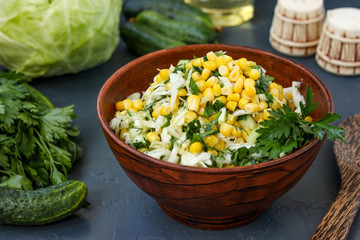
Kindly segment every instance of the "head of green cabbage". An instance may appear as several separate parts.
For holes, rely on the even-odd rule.
[[[0,65],[9,70],[20,72],[31,78],[43,76],[52,76],[78,72],[98,65],[106,61],[110,58],[119,42],[119,24],[122,0],[0,0]]]

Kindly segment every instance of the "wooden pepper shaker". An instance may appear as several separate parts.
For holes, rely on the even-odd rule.
[[[326,18],[323,28],[319,44],[316,53],[316,61],[322,68],[337,75],[360,75],[360,9],[354,8],[338,8],[327,11]]]
[[[274,13],[272,24],[270,31],[270,42],[273,48],[282,53],[292,56],[307,56],[315,54],[317,45],[319,41],[325,13],[323,0],[278,0]]]

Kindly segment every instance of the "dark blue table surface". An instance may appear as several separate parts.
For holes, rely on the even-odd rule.
[[[81,240],[109,240],[113,239],[138,240],[178,240],[201,239],[215,240],[230,239],[263,240],[297,240],[310,239],[337,194],[341,182],[331,142],[326,140],[319,154],[306,174],[295,187],[278,199],[256,220],[246,225],[234,229],[218,231],[200,230],[183,225],[168,217],[160,208],[155,201],[139,189],[125,174],[113,156],[105,140],[96,115],[96,99],[101,88],[109,76],[122,66],[136,58],[136,56],[128,50],[122,41],[110,60],[103,64],[92,69],[73,75],[34,80],[33,85],[45,94],[58,107],[75,104],[75,112],[78,116],[74,123],[82,132],[79,142],[84,151],[84,155],[80,161],[76,163],[69,178],[83,180],[89,188],[88,200],[92,205],[87,209],[81,209],[73,216],[63,221],[45,226],[25,227],[0,225],[0,240],[24,240]],[[219,35],[219,42],[253,47],[277,53],[269,43],[269,32],[276,0],[255,0],[255,17],[247,23],[234,27],[224,28]],[[290,58],[308,68],[321,78],[329,89],[333,98],[336,112],[345,118],[360,112],[360,77],[344,77],[331,74],[325,71],[317,65],[314,56],[301,58]],[[331,9],[341,7],[360,7],[360,0],[325,0],[325,9]],[[354,221],[348,239],[360,239],[360,215]]]

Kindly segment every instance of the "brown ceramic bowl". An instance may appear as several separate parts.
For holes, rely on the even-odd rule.
[[[125,172],[138,187],[155,199],[164,211],[171,217],[184,224],[201,229],[226,229],[242,225],[252,221],[261,215],[273,201],[291,189],[303,176],[317,155],[323,142],[316,139],[290,155],[268,162],[250,166],[227,168],[209,168],[191,167],[165,162],[146,155],[130,147],[117,137],[109,126],[109,121],[113,118],[115,111],[115,102],[123,99],[132,93],[145,90],[161,68],[168,68],[171,64],[176,65],[180,59],[191,59],[195,56],[204,56],[207,52],[222,50],[234,58],[246,57],[267,69],[267,74],[275,77],[275,82],[279,83],[286,87],[291,86],[291,81],[302,81],[301,91],[304,95],[307,84],[309,84],[314,94],[314,101],[319,103],[312,116],[315,121],[322,117],[327,113],[333,112],[333,103],[329,91],[321,80],[313,73],[304,67],[290,60],[272,53],[257,49],[240,46],[216,44],[206,44],[204,45],[192,45],[159,51],[140,57],[121,68],[110,77],[100,91],[97,102],[97,113],[107,141],[116,158]]]

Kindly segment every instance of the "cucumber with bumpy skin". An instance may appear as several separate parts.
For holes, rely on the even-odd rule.
[[[122,11],[127,18],[134,17],[141,12],[147,10],[155,11],[168,17],[175,20],[186,21],[191,22],[195,24],[201,24],[211,28],[213,27],[212,21],[208,15],[200,10],[183,2],[182,0],[128,0],[124,2]]]
[[[163,49],[168,48],[185,45],[185,43],[171,38],[161,34],[153,30],[147,26],[143,24],[129,21],[125,23],[121,26],[120,31],[122,37],[128,46],[135,52],[140,55],[143,55],[155,51]]]
[[[141,23],[146,25],[150,28],[169,37],[189,44],[210,43],[215,41],[216,35],[215,31],[207,27],[190,22],[180,21],[171,19],[163,15],[153,11],[143,11],[136,16],[136,22]]]
[[[87,192],[87,186],[81,181],[74,180],[70,180],[48,187],[35,190],[19,190],[0,187],[0,223],[14,225],[42,225],[61,220],[71,215],[81,207],[82,207],[86,200]]]

